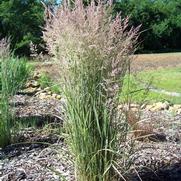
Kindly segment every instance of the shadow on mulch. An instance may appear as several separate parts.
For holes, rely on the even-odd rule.
[[[168,167],[160,169],[156,171],[148,171],[148,170],[143,172],[139,172],[139,177],[135,174],[131,176],[129,176],[128,181],[181,181],[181,162],[177,163],[176,163]]]
[[[64,139],[59,137],[55,135],[51,135],[44,137],[39,137],[31,139],[31,142],[29,138],[21,138],[21,142],[9,145],[2,149],[0,149],[0,161],[1,159],[17,157],[21,155],[26,152],[28,152],[32,150],[39,149],[43,149],[54,144],[54,143],[63,142],[64,140]]]

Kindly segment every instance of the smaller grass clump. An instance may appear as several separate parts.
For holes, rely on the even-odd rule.
[[[45,88],[49,87],[50,88],[50,92],[51,91],[54,93],[60,94],[61,92],[60,86],[53,81],[52,78],[45,73],[42,73],[39,79],[38,78],[38,83],[39,83],[41,88]]]
[[[0,92],[1,96],[0,103],[0,112],[1,110],[0,119],[0,147],[4,147],[10,143],[11,139],[12,118],[12,116],[9,105],[9,101],[12,95],[14,95],[18,89],[20,89],[24,84],[29,74],[29,67],[26,63],[25,59],[21,59],[15,58],[11,55],[9,48],[9,41],[5,39],[4,39],[0,41],[0,50],[1,48],[0,55]]]
[[[1,76],[0,87],[2,91],[2,87],[3,81],[4,81],[8,82],[6,84],[7,88],[6,88],[9,95],[11,95],[15,94],[17,90],[21,89],[24,85],[30,73],[31,69],[27,62],[25,58],[16,58],[12,56],[9,57],[2,59],[1,58],[0,67]],[[6,78],[2,77],[3,75],[3,71],[4,73]]]

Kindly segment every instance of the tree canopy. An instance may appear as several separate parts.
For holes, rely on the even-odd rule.
[[[181,0],[125,0],[121,0],[115,3],[115,12],[120,12],[124,16],[130,16],[131,21],[131,25],[137,26],[141,24],[142,26],[141,28],[142,32],[140,36],[141,49],[145,51],[163,51],[176,50],[181,49]]]
[[[152,52],[161,51],[180,50],[181,48],[181,0],[119,0],[114,2],[114,13],[121,13],[122,17],[130,16],[130,26],[137,26],[141,24],[141,30],[142,32],[139,39],[140,45],[139,51],[142,52],[148,51]],[[30,42],[36,45],[39,51],[43,50],[42,28],[44,25],[44,7],[40,0],[0,0],[0,39],[4,37],[11,37],[11,47],[15,52],[16,54],[30,56]],[[58,0],[43,0],[44,3],[51,7],[56,5],[62,1]],[[85,0],[85,5],[91,1],[89,0]]]
[[[0,36],[1,38],[7,36],[9,36],[11,40],[11,46],[15,51],[15,53],[22,55],[29,55],[30,51],[29,50],[29,45],[31,41],[35,44],[40,45],[42,42],[42,37],[41,39],[42,33],[42,27],[44,23],[44,9],[40,1],[32,0],[1,0],[0,5]]]

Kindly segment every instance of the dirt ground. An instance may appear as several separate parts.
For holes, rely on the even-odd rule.
[[[162,53],[158,54],[144,54],[134,55],[134,59],[133,59],[131,67],[133,71],[151,70],[153,70],[161,68],[181,67],[181,53]]]
[[[161,68],[162,68],[181,67],[181,53],[162,53],[158,54],[144,54],[134,55],[133,58],[131,65],[131,68],[133,72],[141,71],[146,70],[153,70]],[[39,72],[44,72],[49,74],[50,76],[51,77],[56,80],[59,76],[60,77],[59,65],[57,63],[48,61],[46,62],[33,62],[31,63],[35,65],[35,69]]]

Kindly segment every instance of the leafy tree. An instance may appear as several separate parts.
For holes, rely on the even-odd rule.
[[[140,41],[142,42],[141,47],[142,50],[151,50],[149,51],[176,49],[181,49],[181,40],[180,42],[181,36],[181,0],[171,0],[173,1],[167,0],[121,0],[115,3],[115,12],[121,12],[123,16],[129,15],[131,19],[131,24],[136,26],[140,24],[142,25],[142,33],[140,37]]]
[[[39,45],[43,42],[41,37],[42,35],[42,27],[44,23],[44,8],[41,3],[40,1],[34,0],[1,0],[0,3],[0,38],[7,36],[10,36],[11,40],[11,48],[14,49],[16,54],[23,55],[29,55],[30,53],[29,46],[30,42],[32,42],[37,45]],[[39,48],[40,50],[40,45]]]

